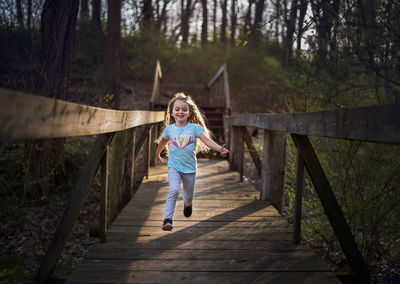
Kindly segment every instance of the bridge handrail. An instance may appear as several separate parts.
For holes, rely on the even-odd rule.
[[[49,138],[79,136],[100,134],[119,131],[146,124],[155,123],[162,121],[164,117],[164,112],[144,111],[140,110],[128,111],[113,110],[94,107],[39,96],[6,89],[0,88],[0,139],[13,139],[17,140],[24,139]]]
[[[227,118],[227,122],[231,125],[238,126],[256,127],[273,131],[279,131],[302,135],[325,137],[343,139],[394,144],[400,144],[400,103],[397,104],[393,104],[352,108],[347,108],[317,112],[274,114],[269,114],[263,113],[255,114],[237,115]]]
[[[239,171],[241,179],[243,179],[243,164],[244,144],[246,144],[262,181],[261,199],[268,200],[280,211],[282,204],[286,143],[285,133],[290,133],[298,152],[295,206],[295,219],[293,239],[294,243],[300,243],[301,203],[304,178],[303,173],[306,168],[323,207],[338,240],[353,272],[365,277],[369,277],[369,270],[353,236],[337,200],[311,143],[308,136],[315,136],[339,139],[364,141],[391,144],[400,144],[400,103],[393,104],[332,110],[306,113],[266,114],[248,114],[238,115],[226,118],[225,123],[229,129],[230,136],[230,155],[229,160],[231,169]],[[264,129],[264,136],[262,161],[259,157],[246,127],[252,127]]]
[[[131,184],[133,184],[134,164],[143,145],[147,144],[144,153],[147,172],[150,164],[151,146],[151,130],[153,125],[164,120],[165,115],[164,111],[144,111],[140,110],[126,111],[98,108],[39,96],[6,89],[0,87],[0,140],[46,139],[88,135],[98,135],[95,143],[88,157],[85,165],[58,226],[37,273],[36,278],[36,283],[46,283],[57,262],[91,187],[99,169],[101,166],[101,181],[102,199],[99,219],[101,240],[106,241],[107,221],[108,169],[109,147],[116,132],[132,129],[134,142],[131,149],[130,172]],[[145,125],[143,135],[136,140],[135,127]]]
[[[153,109],[153,106],[158,103],[159,99],[159,93],[160,83],[162,78],[162,74],[161,67],[159,60],[157,60],[156,65],[153,83],[152,93],[150,101],[150,109]]]
[[[227,69],[227,65],[224,63],[217,72],[207,85],[207,86],[210,90],[217,89],[216,92],[217,96],[222,96],[224,101],[225,107],[225,111],[226,115],[230,115],[232,107],[231,106],[230,92],[229,85],[228,73]],[[212,100],[214,96],[210,95],[210,100]],[[222,90],[222,95],[221,93]]]

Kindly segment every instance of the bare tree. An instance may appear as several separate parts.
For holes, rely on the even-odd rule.
[[[101,0],[92,0],[92,22],[96,24],[99,27],[101,27]]]
[[[235,44],[236,29],[237,23],[237,9],[236,4],[237,6],[237,0],[231,0],[231,43],[234,44]]]
[[[221,1],[222,19],[220,35],[220,41],[224,43],[226,42],[226,36],[227,18],[227,0],[221,0]]]
[[[192,0],[186,0],[181,0],[181,27],[182,43],[184,46],[188,44],[190,25],[190,19],[192,8]]]
[[[103,75],[103,84],[105,95],[110,97],[110,103],[109,107],[114,108],[120,108],[120,91],[119,87],[120,83],[120,58],[121,36],[121,0],[108,0],[107,25],[106,44],[106,48],[104,64]]]
[[[80,10],[81,8],[80,15],[81,19],[84,19],[85,20],[89,18],[89,11],[88,0],[81,0],[81,6]]]
[[[213,0],[213,41],[216,42],[217,40],[217,27],[216,23],[217,15],[217,0]]]
[[[305,30],[304,29],[304,21],[307,10],[308,4],[308,0],[300,0],[299,13],[298,25],[297,34],[297,53],[299,56],[301,49],[302,36]]]
[[[41,44],[39,74],[37,85],[37,92],[45,96],[60,99],[66,99],[74,40],[76,31],[77,15],[79,7],[79,0],[46,0],[43,7],[41,22]],[[40,140],[28,143],[26,147],[25,163],[26,165],[24,193],[33,196],[41,196],[49,194],[51,185],[63,183],[65,174],[64,157],[64,139],[52,139],[50,140]]]
[[[203,46],[207,45],[208,41],[208,17],[207,4],[207,0],[201,0],[202,8],[202,22],[201,39],[201,43]]]
[[[258,39],[259,41],[259,36],[261,32],[261,27],[263,22],[263,18],[262,20],[264,10],[265,0],[256,0],[256,4],[255,17],[253,26],[252,31],[252,33],[257,43]]]
[[[154,16],[153,14],[154,10],[152,2],[152,0],[143,0],[142,16],[142,20],[141,23],[143,28],[146,29],[150,28],[154,22]]]
[[[293,52],[293,37],[296,27],[296,23],[298,4],[298,0],[293,0],[292,3],[290,10],[289,17],[285,16],[286,24],[286,35],[284,38],[283,66],[287,66],[290,68],[292,64]]]
[[[22,9],[21,0],[16,0],[17,14],[17,18],[18,24],[20,28],[24,29],[24,24],[23,13]]]

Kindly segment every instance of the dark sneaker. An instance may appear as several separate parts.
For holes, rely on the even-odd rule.
[[[184,204],[184,208],[183,212],[185,217],[190,217],[192,214],[192,205],[187,206],[185,205]]]
[[[167,220],[166,218],[163,222],[162,230],[167,231],[171,231],[173,228],[172,224],[172,220],[167,218]]]

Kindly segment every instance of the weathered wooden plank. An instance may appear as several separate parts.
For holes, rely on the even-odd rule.
[[[225,221],[208,221],[206,220],[201,222],[195,221],[191,219],[181,220],[174,220],[174,228],[187,227],[208,227],[215,228],[213,227],[240,228],[268,228],[276,226],[288,226],[287,220],[280,217],[272,217],[268,220],[258,221],[237,221],[233,222]],[[121,226],[128,226],[149,227],[153,227],[160,228],[160,220],[151,220],[147,219],[145,220],[141,219],[131,220],[133,219],[128,220],[124,218],[120,218],[115,221],[112,225],[112,227]]]
[[[327,265],[320,261],[320,259],[312,250],[298,250],[294,251],[285,249],[268,251],[248,250],[231,250],[228,252],[225,250],[182,250],[178,249],[166,250],[148,250],[123,248],[125,249],[103,250],[97,250],[86,255],[86,259],[99,260],[115,259],[116,260],[183,260],[181,259],[190,260],[238,260],[250,262],[254,259],[269,258],[282,259],[287,258],[287,254],[289,254],[298,261],[302,260],[307,261],[311,259],[319,264],[320,268],[324,266],[326,270],[328,270]]]
[[[44,97],[32,95],[6,89],[0,88],[0,139],[24,139],[47,138],[66,137],[98,134],[118,131],[149,123],[155,123],[163,121],[165,112],[141,111],[121,111],[92,107]]]
[[[276,131],[280,131],[309,136],[317,136],[353,140],[387,143],[400,144],[400,103],[387,105],[352,108],[346,108],[328,111],[304,113],[276,114],[252,114],[240,115],[227,118],[228,124],[238,126],[256,127]]]
[[[95,271],[78,270],[66,283],[70,284],[75,283],[94,283],[98,284],[107,283],[178,283],[187,284],[200,283],[215,284],[228,283],[232,284],[247,283],[251,283],[255,284],[262,283],[297,283],[318,284],[322,283],[326,284],[341,283],[332,273],[326,272],[247,272],[196,272],[198,273],[175,271],[154,271],[150,273],[147,271],[103,271],[100,274]]]
[[[163,237],[169,240],[189,241],[193,239],[200,240],[232,240],[236,241],[269,240],[273,240],[278,241],[282,240],[287,241],[292,241],[292,232],[276,233],[272,232],[256,234],[247,234],[243,229],[243,232],[237,233],[231,236],[228,236],[222,232],[213,232],[206,234],[200,234],[196,232],[187,232],[183,230],[166,236],[164,231],[162,231],[160,225],[160,228],[153,231],[151,234],[141,233],[138,234],[126,232],[108,232],[108,236],[107,239],[111,241],[135,240],[138,241],[142,240],[151,241],[156,240]]]
[[[272,174],[273,162],[272,158],[273,148],[273,132],[266,129],[264,129],[263,142],[263,152],[262,161],[261,182],[261,186],[260,199],[264,201],[270,200],[272,187]]]
[[[296,181],[295,197],[294,208],[294,229],[293,240],[295,244],[299,244],[301,240],[301,228],[302,206],[302,199],[304,183],[304,161],[300,153],[298,153],[297,158]]]
[[[133,240],[135,239],[109,241],[104,244],[95,245],[94,249],[96,249],[100,246],[105,249],[129,248],[132,249],[152,249],[156,250],[175,249],[183,250],[190,249],[223,250],[257,250],[266,251],[288,249],[292,251],[303,250],[307,247],[304,245],[294,245],[291,240],[239,240],[241,241],[233,240],[199,240],[195,239],[189,240],[171,240],[163,238],[149,242],[145,240]]]
[[[106,241],[106,237],[108,224],[108,189],[109,171],[108,166],[109,168],[109,158],[110,146],[107,146],[106,150],[103,157],[101,164],[101,185],[100,212],[99,216],[100,236],[100,242],[104,243]]]
[[[292,231],[291,226],[289,227],[288,225],[284,226],[269,226],[267,231],[264,227],[248,227],[242,230],[241,227],[203,227],[192,226],[178,227],[174,227],[173,233],[174,235],[189,234],[196,234],[200,235],[209,234],[225,234],[229,239],[232,234],[238,234],[236,233],[256,236],[261,235],[259,236],[267,235],[270,233],[287,233]],[[162,237],[168,237],[173,236],[161,230],[161,226],[156,227],[136,226],[112,226],[109,230],[110,233],[117,233],[122,232],[130,234],[144,234],[159,235]]]
[[[292,134],[294,142],[304,161],[306,167],[322,205],[347,259],[351,268],[356,274],[367,277],[369,276],[369,271],[365,261],[360,251],[343,214],[320,163],[310,141],[307,136]]]
[[[245,128],[241,127],[231,127],[231,133],[230,144],[231,150],[229,158],[230,158],[230,165],[231,165],[230,169],[233,170],[238,171],[240,174],[240,182],[244,181],[243,180],[243,169],[244,147],[244,137],[243,137]]]
[[[96,260],[89,259],[80,265],[79,270],[104,270],[106,269],[120,271],[193,271],[199,272],[204,271],[262,271],[266,272],[271,271],[309,271],[310,267],[313,267],[313,271],[330,271],[326,264],[312,256],[300,258],[292,257],[288,258],[272,257],[264,256],[251,261],[241,260],[192,260],[188,259],[180,260],[132,260],[134,261],[116,259],[110,260],[106,259]]]

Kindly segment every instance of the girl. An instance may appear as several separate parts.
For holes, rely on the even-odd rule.
[[[209,138],[209,131],[205,125],[204,118],[196,105],[189,95],[187,96],[182,93],[177,93],[170,101],[168,105],[164,131],[162,137],[159,142],[156,152],[156,159],[159,164],[164,163],[164,159],[160,156],[161,152],[169,141],[168,177],[169,189],[166,204],[162,229],[169,231],[173,229],[172,220],[176,204],[180,190],[181,179],[183,183],[183,194],[184,208],[183,212],[185,217],[190,217],[192,213],[192,202],[194,194],[194,188],[197,162],[196,157],[196,153],[200,151],[204,152],[211,148],[219,152],[224,158],[229,151],[225,147],[225,143],[221,146],[216,143]],[[198,137],[202,142],[196,143]]]

